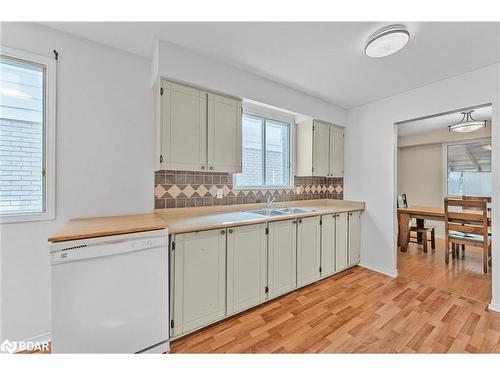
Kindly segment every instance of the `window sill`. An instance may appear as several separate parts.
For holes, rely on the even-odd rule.
[[[237,186],[237,187],[233,185],[232,191],[233,190],[237,191],[246,190],[294,190],[295,186],[246,186],[248,187],[242,186]]]
[[[45,221],[54,220],[56,216],[52,213],[46,212],[44,213],[24,214],[20,214],[8,215],[0,216],[0,224],[19,223],[28,222]]]

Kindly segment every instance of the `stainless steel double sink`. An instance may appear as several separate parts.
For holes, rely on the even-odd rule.
[[[273,209],[262,209],[246,211],[247,212],[269,217],[276,216],[295,214],[314,212],[314,210],[310,209],[301,208],[293,207],[289,207],[291,208]]]

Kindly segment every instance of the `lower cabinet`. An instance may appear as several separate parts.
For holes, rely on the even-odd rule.
[[[225,316],[226,310],[226,239],[225,230],[221,229],[175,235],[175,248],[171,253],[171,259],[174,263],[174,272],[172,280],[173,302],[173,325],[171,321],[172,336],[177,336],[221,319]]]
[[[360,212],[351,212],[235,227],[173,235],[171,244],[170,261],[170,291],[171,337],[178,337],[185,334],[261,303],[268,299],[277,297],[359,263],[360,255]]]
[[[236,313],[266,301],[267,268],[267,247],[266,224],[260,224],[231,228],[227,229],[227,315]]]
[[[341,213],[335,215],[335,272],[340,271],[348,267],[348,213]]]
[[[321,240],[321,278],[327,277],[331,275],[335,272],[336,235],[336,215],[322,215]]]
[[[358,264],[360,260],[360,249],[361,245],[360,241],[361,237],[361,212],[349,212],[349,219],[348,250],[349,248],[348,257],[348,262],[349,266],[352,266]]]
[[[287,220],[269,223],[268,250],[269,257],[268,260],[268,286],[269,288],[268,297],[273,298],[296,289],[297,285],[297,271],[296,232],[297,220]]]
[[[297,287],[300,287],[316,281],[320,279],[321,255],[321,232],[320,217],[318,216],[298,219],[297,232]]]

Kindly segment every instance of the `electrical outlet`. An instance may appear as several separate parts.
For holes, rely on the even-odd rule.
[[[219,199],[223,198],[223,189],[221,188],[217,188],[217,191],[216,198],[220,198]]]
[[[298,186],[296,188],[296,194],[300,194],[301,192],[301,188],[302,187]]]

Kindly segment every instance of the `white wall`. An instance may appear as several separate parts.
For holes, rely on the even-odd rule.
[[[57,167],[56,220],[42,222],[1,224],[1,339],[21,340],[50,332],[50,271],[47,238],[69,218],[147,212],[153,210],[154,115],[153,98],[149,83],[150,71],[150,62],[145,59],[80,39],[35,24],[17,24],[1,23],[1,41],[3,45],[51,57],[53,49],[59,51],[57,95]]]
[[[161,77],[168,78],[238,97],[255,101],[337,124],[343,126],[347,126],[347,111],[341,108],[318,98],[312,97],[295,90],[233,66],[193,52],[173,44],[164,42],[158,42],[152,62],[152,82]]]
[[[500,134],[495,124],[500,122],[500,92],[500,64],[496,64],[365,105],[350,110],[348,116],[348,127],[346,131],[345,199],[362,200],[366,202],[366,211],[363,216],[362,246],[361,263],[367,266],[389,274],[397,274],[396,257],[396,149],[397,137],[394,123],[486,103],[493,103],[492,131],[493,205],[493,238],[500,238],[500,206],[499,202],[500,176],[500,161],[496,150],[500,150]],[[500,310],[500,261],[494,262],[493,269],[493,303]],[[493,257],[500,260],[500,242],[493,241]]]
[[[442,144],[429,144],[409,147],[399,147],[397,157],[397,194],[406,193],[409,205],[441,206],[443,193],[442,184]],[[444,226],[442,222],[434,222],[426,219],[426,225],[432,225],[436,227],[436,235],[441,238],[444,233]]]

